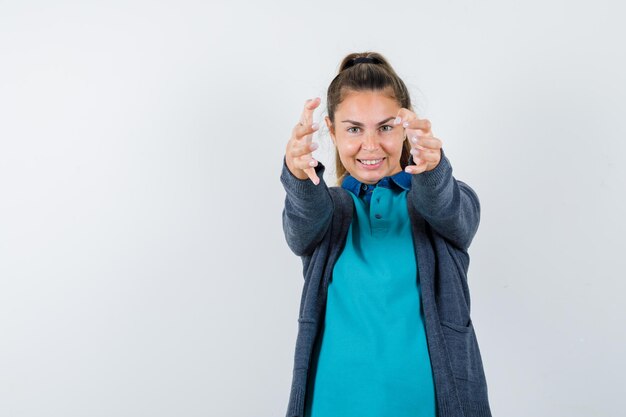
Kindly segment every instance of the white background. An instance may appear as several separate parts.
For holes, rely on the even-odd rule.
[[[453,166],[455,177],[472,185],[482,202],[481,225],[469,251],[472,316],[482,353],[493,416],[614,416],[620,414],[625,391],[624,329],[626,173],[625,160],[626,59],[624,9],[618,1],[261,2],[143,1],[88,2],[0,1],[0,416],[283,416],[290,388],[302,277],[300,259],[288,250],[280,224],[284,193],[279,177],[284,148],[307,97],[324,96],[342,58],[350,52],[373,50],[385,55],[411,90],[418,115],[429,119]],[[322,128],[316,157],[332,167],[331,140]],[[316,119],[322,123],[325,111],[316,111]]]

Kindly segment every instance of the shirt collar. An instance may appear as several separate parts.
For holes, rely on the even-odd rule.
[[[369,187],[373,188],[377,186],[382,186],[387,188],[391,188],[391,184],[394,184],[402,189],[407,190],[411,189],[411,174],[404,171],[400,171],[394,175],[382,178],[378,183],[371,185],[362,183],[352,176],[348,174],[342,182],[342,188],[343,188],[353,193],[354,195],[359,196]]]

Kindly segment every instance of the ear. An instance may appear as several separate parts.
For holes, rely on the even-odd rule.
[[[335,134],[334,127],[329,117],[327,116],[325,116],[325,121],[327,126],[332,140],[334,145],[336,145],[335,138]]]

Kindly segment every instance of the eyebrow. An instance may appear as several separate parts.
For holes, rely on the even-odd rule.
[[[342,123],[350,123],[359,126],[364,126],[364,124],[363,123],[351,120],[343,120]],[[395,119],[395,117],[390,117],[378,123],[378,126],[382,125],[390,121]]]

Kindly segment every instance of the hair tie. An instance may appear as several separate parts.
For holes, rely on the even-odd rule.
[[[375,59],[370,57],[357,57],[359,58],[354,58],[352,61],[353,65],[357,64],[358,63],[377,63]]]

